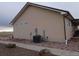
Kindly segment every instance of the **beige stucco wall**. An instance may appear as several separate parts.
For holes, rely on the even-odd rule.
[[[13,26],[14,26],[14,36],[15,38],[30,39],[30,33],[31,31],[33,36],[34,34],[34,30],[37,26],[39,33],[39,34],[43,35],[42,32],[44,29],[46,32],[46,36],[48,36],[48,41],[53,41],[64,42],[65,41],[64,36],[64,27],[63,20],[63,16],[56,12],[51,11],[39,8],[31,6],[29,7],[28,8],[22,15],[15,23]]]
[[[72,38],[74,31],[73,32],[73,27],[71,21],[67,18],[65,18],[65,22],[66,32],[66,38],[68,41],[71,37]]]

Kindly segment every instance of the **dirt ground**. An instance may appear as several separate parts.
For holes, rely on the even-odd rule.
[[[0,56],[38,56],[38,52],[36,51],[34,51],[22,48],[18,47],[14,48],[6,48],[6,45],[4,44],[0,44]]]
[[[6,40],[8,41],[21,42],[19,43],[30,44],[39,46],[43,46],[51,48],[55,48],[64,50],[75,51],[79,52],[79,38],[73,38],[75,39],[71,39],[68,43],[68,45],[65,45],[65,43],[52,42],[48,42],[47,40],[47,42],[35,43],[31,40],[20,39],[16,39]]]
[[[40,50],[40,53],[36,51],[27,49],[21,48],[16,46],[16,48],[8,48],[7,49],[6,44],[1,44],[0,42],[0,56],[56,56],[58,56],[50,53],[44,53],[42,50],[42,53]],[[41,52],[41,55],[40,54]]]

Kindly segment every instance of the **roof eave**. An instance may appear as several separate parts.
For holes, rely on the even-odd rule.
[[[67,11],[55,8],[45,6],[33,3],[27,2],[17,15],[15,17],[9,24],[14,25],[14,24],[19,17],[21,16],[28,6],[31,6],[29,5],[39,7],[44,9],[51,10],[58,12],[65,12],[69,15],[74,19],[72,15]]]

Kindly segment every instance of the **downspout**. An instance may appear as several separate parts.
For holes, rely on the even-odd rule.
[[[68,42],[68,41],[66,37],[66,27],[65,20],[65,16],[63,14],[63,18],[64,26],[64,31],[65,43],[67,46]]]

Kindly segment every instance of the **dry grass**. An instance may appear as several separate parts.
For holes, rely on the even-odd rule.
[[[12,32],[0,32],[0,37],[8,37],[12,35],[14,33]]]

